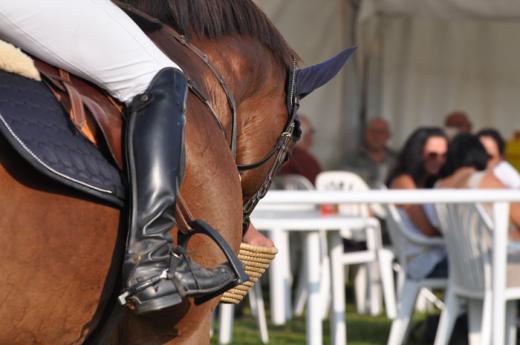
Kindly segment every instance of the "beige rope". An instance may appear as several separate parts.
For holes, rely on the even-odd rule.
[[[223,303],[239,304],[247,294],[250,289],[266,270],[278,251],[275,247],[267,247],[255,246],[244,243],[241,243],[240,249],[238,257],[243,264],[244,268],[250,279],[242,284],[227,291],[222,295],[220,302]]]

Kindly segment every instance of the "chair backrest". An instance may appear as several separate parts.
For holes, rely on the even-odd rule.
[[[345,171],[327,171],[319,174],[316,179],[316,189],[321,190],[348,191],[365,191],[370,189],[366,182],[358,175],[354,173]],[[360,216],[369,216],[369,207],[365,204],[346,204],[344,205],[339,205],[339,213]]]
[[[395,255],[397,258],[400,265],[406,271],[408,247],[410,244],[418,246],[422,246],[426,247],[442,245],[445,243],[442,238],[432,238],[413,231],[406,226],[400,213],[396,206],[392,204],[385,204],[384,208],[386,212],[386,218],[385,218],[388,231]]]
[[[294,174],[289,174],[287,175],[282,175],[276,176],[271,187],[272,190],[299,190],[297,191],[313,190],[315,189],[313,184],[305,177],[300,175]],[[260,202],[254,210],[269,211],[283,211],[292,210],[299,211],[314,210],[318,207],[315,205],[291,205],[287,204],[275,205],[265,205]]]
[[[397,209],[394,205],[390,204],[384,205],[386,213],[386,224],[388,232],[394,253],[400,265],[406,270],[406,260],[405,256],[406,254],[405,245],[406,247],[405,237],[404,233],[405,231],[401,217]]]
[[[287,175],[282,175],[277,177],[277,182],[281,187],[281,189],[288,190],[314,190],[315,188],[313,184],[305,177],[300,175],[292,174]]]
[[[441,229],[446,241],[450,274],[450,284],[460,293],[465,293],[469,295],[480,295],[486,290],[491,289],[491,251],[493,222],[482,206],[478,204],[437,204],[436,209]]]

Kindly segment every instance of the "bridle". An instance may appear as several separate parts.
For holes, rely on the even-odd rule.
[[[287,98],[286,103],[288,114],[288,119],[274,146],[264,157],[253,163],[245,164],[240,164],[236,163],[239,173],[249,170],[252,170],[260,167],[275,157],[274,161],[262,184],[255,194],[243,205],[243,211],[244,219],[243,228],[244,232],[248,227],[250,222],[249,218],[254,208],[265,195],[269,189],[274,177],[286,159],[290,142],[296,142],[300,136],[299,124],[296,120],[296,112],[299,106],[299,100],[296,94],[296,65],[293,61],[293,67],[288,74],[286,89]],[[231,113],[231,131],[229,141],[231,153],[236,161],[237,135],[237,108],[233,95],[225,81],[224,77],[211,62],[206,54],[191,43],[185,36],[180,34],[168,25],[166,25],[157,19],[129,5],[116,1],[117,4],[133,17],[145,21],[147,25],[153,25],[164,30],[179,43],[195,55],[212,73],[225,93]],[[209,111],[227,140],[227,134],[223,125],[212,106],[208,96],[204,93],[203,89],[198,86],[194,80],[187,75],[188,83],[188,87],[191,93],[199,99]]]
[[[286,101],[286,105],[288,113],[288,119],[283,129],[274,146],[268,154],[261,159],[254,163],[242,165],[243,164],[236,164],[239,172],[251,170],[259,167],[268,162],[274,155],[275,159],[262,184],[255,194],[243,205],[243,232],[245,232],[249,226],[250,222],[250,215],[260,200],[265,196],[271,185],[274,177],[278,172],[288,156],[289,146],[291,140],[294,144],[299,138],[301,132],[299,127],[299,123],[296,118],[296,114],[299,107],[299,100],[296,94],[296,73],[295,62],[293,62],[293,67],[289,73],[287,80],[286,92],[287,96]]]
[[[285,161],[288,153],[291,141],[296,142],[299,137],[299,125],[296,119],[296,112],[299,106],[299,101],[296,95],[296,73],[295,62],[293,62],[293,67],[289,73],[287,78],[288,82],[286,88],[287,98],[286,103],[288,114],[288,119],[274,146],[264,157],[253,163],[245,164],[236,163],[239,173],[249,170],[257,169],[268,162],[274,157],[274,162],[257,192],[243,205],[243,231],[245,232],[249,226],[250,220],[250,215],[258,203],[265,195],[269,189],[275,176]],[[167,25],[165,29],[180,43],[196,55],[209,69],[218,81],[224,92],[231,110],[232,126],[230,139],[230,149],[236,161],[237,133],[237,112],[236,103],[233,96],[222,75],[205,54],[187,40],[185,36],[181,35]],[[190,91],[207,107],[220,128],[226,137],[225,129],[211,105],[210,101],[191,79],[188,77],[188,83]]]

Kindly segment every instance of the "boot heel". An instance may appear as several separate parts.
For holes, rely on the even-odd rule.
[[[135,311],[138,315],[142,315],[171,307],[181,303],[183,299],[179,294],[172,294],[162,297],[158,297],[135,305]]]

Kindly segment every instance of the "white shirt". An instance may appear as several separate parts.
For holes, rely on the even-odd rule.
[[[407,258],[407,264],[406,273],[411,278],[417,280],[425,278],[435,267],[435,266],[447,256],[447,252],[445,246],[422,246],[414,243],[406,239],[405,249]],[[424,236],[422,232],[412,221],[404,209],[398,208],[399,213],[404,227],[411,231]],[[433,205],[426,204],[422,207],[430,221],[434,226],[438,223],[434,210]]]
[[[494,167],[493,172],[498,179],[506,186],[511,189],[516,189],[520,188],[520,174],[511,164],[506,161],[502,161]]]

